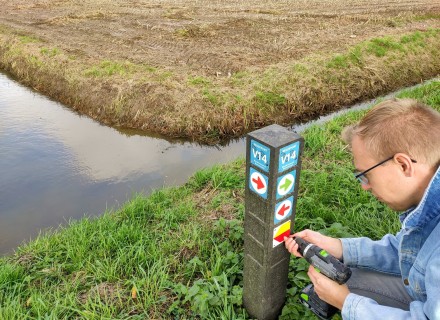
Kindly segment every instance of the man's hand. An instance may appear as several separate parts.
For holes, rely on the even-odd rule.
[[[289,252],[297,257],[302,257],[302,256],[298,251],[298,245],[294,239],[293,240],[293,235],[288,236],[290,237],[284,237],[285,246],[286,248]]]
[[[315,270],[313,266],[309,266],[308,275],[312,282],[314,286],[314,290],[317,294],[319,298],[341,310],[346,298],[350,292],[346,285],[340,285],[334,281],[328,278]]]
[[[301,257],[297,250],[298,250],[298,245],[293,238],[298,236],[311,243],[316,245],[321,248],[325,250],[336,258],[341,260],[343,251],[342,250],[342,242],[338,239],[329,237],[308,229],[307,229],[284,238],[286,248],[289,252],[297,257]]]

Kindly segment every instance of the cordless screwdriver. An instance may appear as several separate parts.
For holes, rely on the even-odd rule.
[[[351,277],[351,269],[323,249],[306,241],[299,237],[294,238],[298,245],[298,252],[316,269],[321,273],[340,284],[344,284]],[[313,284],[308,284],[302,291],[300,295],[300,301],[321,319],[330,319],[338,310],[333,306],[320,299],[314,290]]]
[[[294,238],[298,245],[298,252],[314,267],[321,273],[340,284],[344,284],[351,276],[351,269],[343,264],[343,263],[331,255],[326,251],[317,246],[306,241],[299,237]]]

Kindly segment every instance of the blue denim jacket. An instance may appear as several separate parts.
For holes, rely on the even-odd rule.
[[[414,300],[410,305],[409,311],[379,305],[372,299],[351,293],[347,297],[342,308],[342,316],[345,320],[357,319],[361,320],[378,319],[384,320],[397,319],[440,319],[440,168],[439,168],[427,188],[421,201],[418,206],[409,210],[401,216],[402,228],[395,236],[388,234],[378,241],[373,241],[367,238],[342,239],[344,263],[350,266],[370,269],[390,274],[400,275],[409,294]]]

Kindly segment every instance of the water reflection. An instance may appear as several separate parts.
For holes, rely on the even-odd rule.
[[[85,215],[97,215],[109,208],[115,208],[130,198],[134,193],[141,192],[147,194],[158,187],[183,184],[196,170],[219,163],[225,163],[244,155],[244,140],[230,143],[226,148],[206,147],[186,142],[173,143],[162,139],[130,134],[123,134],[114,129],[103,126],[86,117],[80,116],[59,104],[18,84],[0,73],[0,255],[9,252],[24,240],[34,237],[42,229],[64,223],[71,218],[79,218]]]

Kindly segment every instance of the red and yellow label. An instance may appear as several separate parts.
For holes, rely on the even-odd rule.
[[[286,221],[286,222],[275,228],[274,227],[273,236],[273,247],[275,247],[284,242],[284,237],[288,237],[290,234],[290,230],[291,222],[290,220]]]

